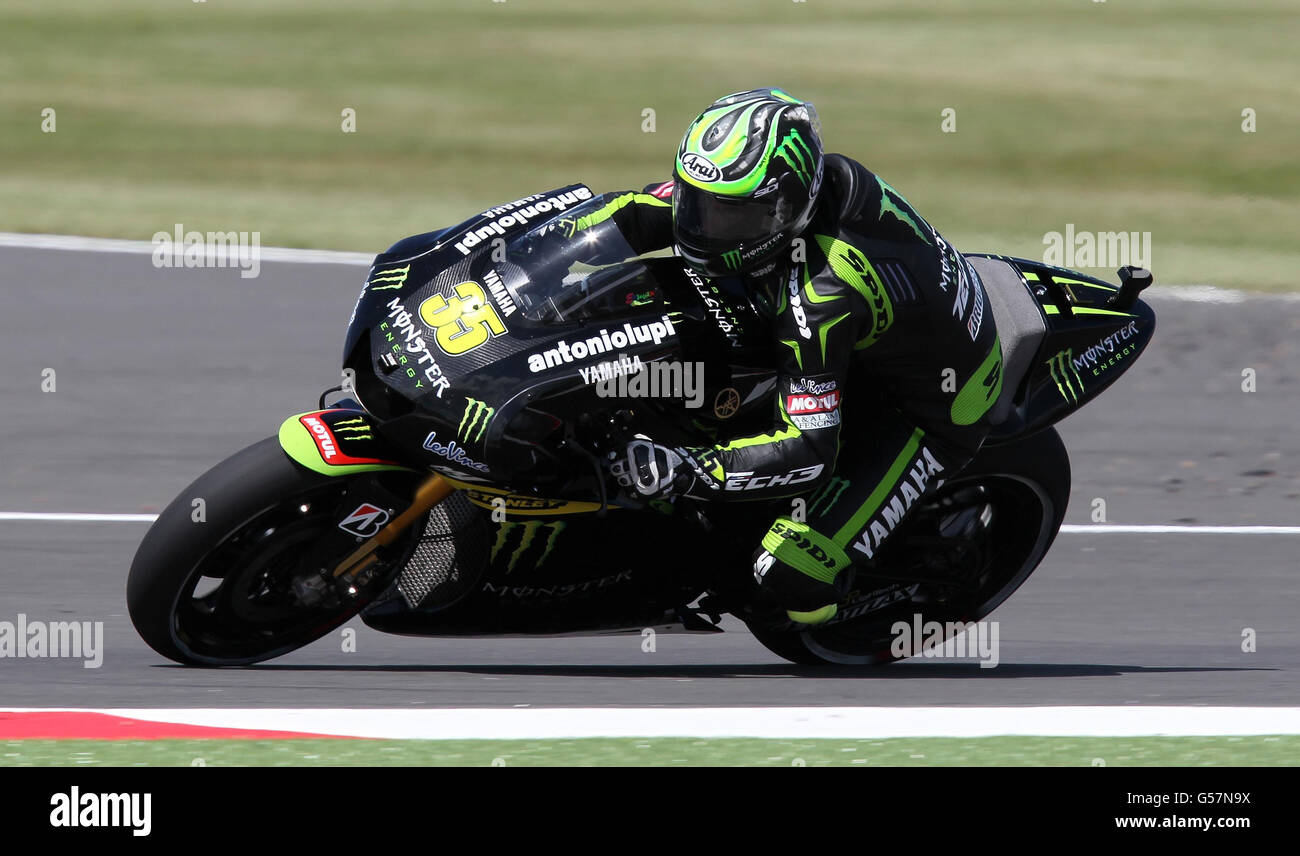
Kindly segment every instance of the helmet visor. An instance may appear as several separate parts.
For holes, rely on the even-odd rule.
[[[797,215],[786,194],[772,192],[761,198],[721,196],[679,181],[673,195],[675,227],[680,241],[700,250],[722,252],[762,243],[793,225]]]

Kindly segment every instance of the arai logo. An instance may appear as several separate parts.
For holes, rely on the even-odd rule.
[[[688,177],[705,182],[714,182],[721,176],[721,170],[708,159],[694,153],[690,153],[681,159],[682,169]]]

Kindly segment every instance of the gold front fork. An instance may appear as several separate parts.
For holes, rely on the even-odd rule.
[[[411,505],[339,564],[332,573],[335,578],[348,577],[352,578],[377,560],[373,553],[380,547],[389,545],[416,520],[456,490],[441,475],[433,474],[420,484]]]

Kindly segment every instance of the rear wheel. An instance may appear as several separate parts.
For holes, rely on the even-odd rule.
[[[138,548],[128,579],[127,598],[131,620],[143,639],[157,652],[179,663],[201,665],[242,665],[269,659],[306,645],[339,626],[382,593],[414,549],[423,528],[419,523],[408,528],[395,543],[378,551],[378,559],[350,586],[329,585],[320,569],[344,558],[348,551],[324,559],[313,547],[325,536],[335,533],[341,501],[352,479],[317,474],[291,461],[273,437],[240,451],[199,478],[164,510]],[[393,471],[382,476],[396,494],[410,496],[420,475]],[[202,500],[203,515],[196,515],[196,500]]]
[[[1070,464],[1065,448],[1055,429],[1047,429],[1015,444],[983,449],[969,466],[942,487],[928,504],[913,513],[878,554],[876,567],[860,570],[852,591],[839,605],[839,614],[828,623],[808,630],[781,631],[751,624],[755,637],[773,652],[795,663],[867,665],[891,662],[918,652],[900,653],[893,628],[897,621],[944,624],[943,634],[925,639],[947,640],[958,631],[953,625],[984,619],[1029,577],[1049,549],[1063,521],[1070,490]]]

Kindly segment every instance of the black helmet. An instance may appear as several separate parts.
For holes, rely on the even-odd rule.
[[[775,259],[807,225],[813,214],[823,175],[823,153],[816,111],[810,103],[799,101],[783,91],[769,88],[752,90],[723,97],[710,106],[688,127],[676,158],[673,204],[675,238],[683,257],[702,274],[716,276],[752,272]]]

